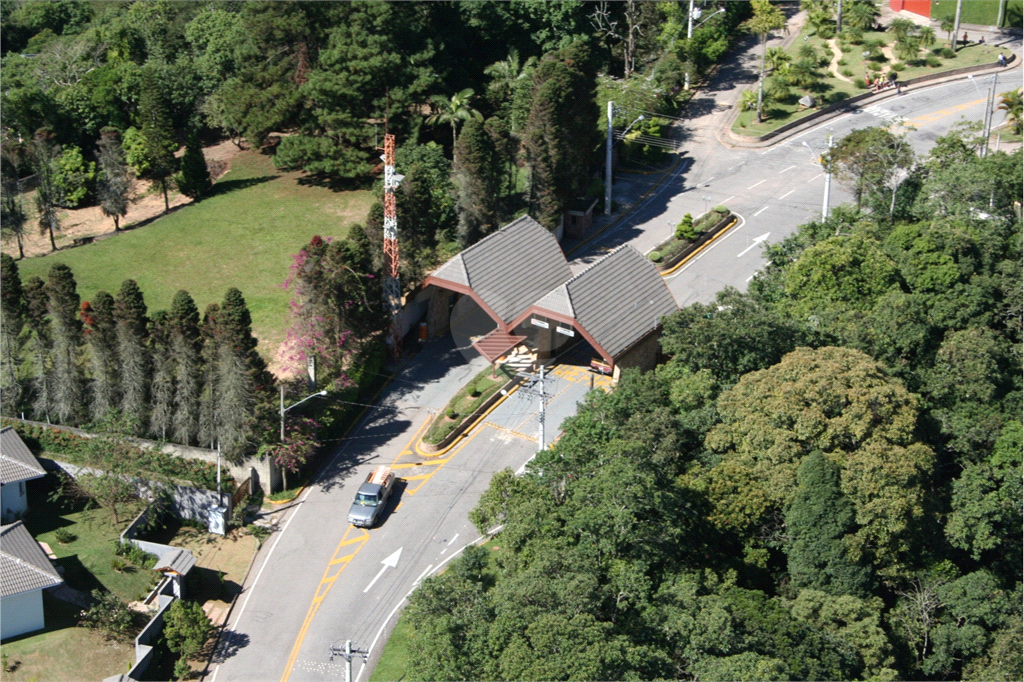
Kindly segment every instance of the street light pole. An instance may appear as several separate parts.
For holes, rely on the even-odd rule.
[[[607,130],[605,184],[605,204],[604,211],[605,215],[610,215],[611,211],[612,197],[612,149],[614,133],[613,128],[614,103],[610,100],[607,104]]]
[[[826,220],[829,215],[830,191],[831,173],[826,171],[825,178],[825,182],[822,212],[822,220]],[[833,143],[833,136],[829,136],[828,146],[831,150]]]
[[[688,41],[687,48],[689,48],[689,42],[692,38],[693,28],[694,0],[690,0],[689,4],[687,38]],[[684,90],[689,90],[690,86],[690,66],[688,66],[685,74],[684,85]]]
[[[280,387],[280,441],[283,445],[285,441],[285,416],[286,412],[309,399],[320,396],[323,397],[327,395],[327,389],[310,395],[286,408],[284,405],[284,387],[282,383]]]

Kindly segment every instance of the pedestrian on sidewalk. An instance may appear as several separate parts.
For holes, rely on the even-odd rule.
[[[998,56],[998,62],[1001,67],[1006,67],[1007,65],[1007,60],[1004,54],[1001,52]]]
[[[965,30],[965,32],[963,36],[963,45],[966,47],[969,41],[968,38],[968,34]]]

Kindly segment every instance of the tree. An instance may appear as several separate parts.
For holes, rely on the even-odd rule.
[[[891,194],[890,211],[894,209],[896,193],[903,173],[914,164],[914,153],[904,136],[897,135],[884,128],[855,129],[822,157],[827,170],[837,175],[839,179],[852,185],[858,208],[862,206],[864,194],[871,191],[871,187],[886,186]]]
[[[936,37],[934,28],[930,26],[925,26],[917,28],[917,36],[918,42],[921,47],[928,48],[932,47],[936,42]]]
[[[816,589],[838,596],[849,594],[861,597],[868,592],[870,575],[868,570],[850,559],[843,539],[854,527],[855,512],[851,503],[840,491],[840,469],[818,450],[803,459],[797,471],[795,496],[785,515],[786,530],[789,540],[786,550],[788,557],[788,573],[796,587]]]
[[[138,426],[144,425],[147,411],[150,376],[150,358],[146,348],[147,330],[149,321],[146,315],[147,309],[142,293],[135,281],[129,279],[122,282],[114,304],[113,315],[116,322],[116,333],[118,356],[120,364],[121,406],[122,413]]]
[[[855,0],[846,12],[846,23],[853,28],[865,31],[872,29],[875,24],[875,20],[879,13],[877,5],[869,0]]]
[[[311,419],[293,416],[286,421],[285,442],[266,444],[260,448],[260,453],[270,456],[277,466],[281,468],[284,489],[288,490],[287,476],[289,472],[296,473],[315,452],[319,444],[316,437],[317,422]]]
[[[1006,112],[1006,120],[1011,124],[1011,128],[1015,134],[1021,134],[1024,123],[1024,89],[1018,87],[1018,89],[1005,92],[1000,95],[1000,103],[997,108]]]
[[[184,154],[181,160],[181,170],[176,176],[175,181],[181,193],[195,200],[200,200],[208,194],[212,187],[212,182],[197,134],[193,132],[189,137]]]
[[[47,282],[48,310],[51,322],[53,361],[53,412],[62,423],[73,424],[81,412],[84,395],[84,382],[79,363],[80,348],[82,344],[81,323],[78,318],[80,303],[76,282],[70,268],[62,264],[54,264],[50,269]]]
[[[61,199],[61,206],[65,208],[75,208],[88,192],[87,184],[92,182],[95,178],[95,162],[85,162],[80,148],[74,146],[65,146],[54,160],[53,181],[57,190],[57,194]]]
[[[199,407],[198,438],[200,443],[211,448],[216,446],[218,429],[217,422],[218,381],[217,360],[220,341],[220,305],[211,302],[204,312],[201,329],[202,341],[202,384]]]
[[[179,599],[172,603],[169,609],[165,612],[163,636],[166,640],[168,648],[174,653],[178,653],[182,660],[186,660],[198,652],[206,642],[212,630],[212,626],[200,603],[195,601]]]
[[[456,144],[454,158],[455,182],[458,188],[459,239],[465,248],[498,228],[498,205],[501,193],[502,178],[501,173],[503,166],[490,136],[486,131],[482,120],[474,119],[466,123]]]
[[[82,612],[82,621],[87,627],[104,630],[110,637],[129,641],[133,628],[133,611],[113,593],[94,588],[92,595],[93,602],[89,609]]]
[[[199,313],[191,296],[185,290],[180,290],[175,294],[170,310],[168,323],[170,330],[170,352],[176,386],[174,397],[174,409],[172,419],[172,436],[175,441],[187,445],[192,443],[198,432],[201,388],[201,350],[202,344],[199,327]]]
[[[941,19],[940,28],[943,31],[947,33],[947,40],[953,45],[953,33],[956,29],[956,21],[953,15],[946,15]]]
[[[23,290],[27,309],[26,323],[32,333],[31,345],[32,351],[32,374],[33,394],[32,409],[37,419],[45,418],[48,424],[53,404],[53,379],[50,352],[51,345],[50,336],[50,321],[48,317],[48,299],[45,282],[37,276],[33,275],[26,280]]]
[[[100,169],[97,191],[101,209],[106,216],[113,218],[115,225],[115,231],[119,231],[119,220],[127,214],[128,208],[134,199],[135,189],[135,180],[127,161],[116,130],[105,128],[98,143],[98,157]]]
[[[216,332],[219,338],[216,347],[216,412],[217,436],[228,457],[239,459],[251,443],[253,435],[254,411],[261,394],[266,395],[273,388],[274,380],[267,370],[265,362],[256,350],[257,342],[251,331],[251,317],[242,293],[237,288],[229,288],[218,311]]]
[[[0,156],[0,225],[4,235],[14,237],[18,246],[19,258],[24,259],[23,241],[27,219],[19,189],[18,171],[7,151],[7,142],[4,138],[2,156]]]
[[[829,238],[805,250],[785,273],[785,289],[791,298],[790,304],[796,317],[803,318],[814,313],[820,314],[840,305],[869,310],[882,295],[899,288],[900,276],[896,265],[875,240],[857,234]]]
[[[177,146],[174,140],[174,134],[169,111],[154,69],[148,67],[143,73],[142,90],[140,96],[138,114],[141,135],[142,153],[148,168],[149,175],[159,182],[165,199],[165,211],[169,210],[168,189],[169,182],[175,170],[176,160],[173,153]]]
[[[36,195],[36,204],[40,229],[43,234],[48,233],[52,250],[56,251],[54,232],[61,230],[60,209],[64,202],[56,177],[55,164],[59,154],[59,149],[52,141],[48,131],[39,131],[32,141],[32,164],[38,180]]]
[[[0,254],[0,410],[3,414],[14,415],[21,399],[22,389],[18,374],[20,363],[20,345],[19,337],[25,324],[26,307],[17,264],[8,254]]]
[[[530,57],[521,63],[519,53],[515,48],[510,48],[507,59],[492,64],[484,69],[484,74],[489,76],[493,79],[488,85],[488,93],[492,94],[500,103],[509,100],[512,96],[517,82],[527,77],[538,61],[536,57]]]
[[[149,349],[153,367],[151,390],[151,405],[149,431],[162,441],[167,441],[167,430],[172,424],[175,393],[174,369],[170,348],[168,312],[159,310],[152,317],[149,334]]]
[[[90,348],[90,365],[92,380],[90,387],[90,414],[94,422],[102,422],[110,416],[110,412],[119,405],[118,385],[119,365],[118,361],[116,323],[114,316],[114,298],[108,293],[102,290],[97,292],[92,301],[82,302],[81,318],[85,327],[84,334]]]
[[[752,0],[754,16],[743,23],[746,30],[758,36],[762,47],[762,59],[759,78],[757,112],[758,120],[763,120],[762,110],[764,89],[765,65],[767,53],[766,44],[768,38],[772,31],[786,28],[786,19],[782,12],[766,0]]]
[[[483,120],[482,114],[468,104],[474,95],[473,89],[467,88],[454,95],[449,99],[440,95],[436,95],[431,98],[431,103],[438,111],[427,118],[426,122],[431,125],[449,123],[452,129],[453,151],[453,166],[456,162],[456,137],[458,121]]]

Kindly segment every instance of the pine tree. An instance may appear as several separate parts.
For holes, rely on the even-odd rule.
[[[118,355],[121,367],[121,412],[133,425],[134,429],[139,430],[144,426],[148,402],[150,360],[146,345],[148,322],[146,315],[147,310],[142,293],[135,281],[129,279],[122,283],[114,305],[114,317],[116,321],[116,332]]]
[[[74,424],[82,411],[84,396],[84,380],[80,364],[82,340],[82,326],[78,317],[80,298],[77,292],[77,284],[69,267],[56,262],[49,270],[47,283],[48,311],[51,319],[53,364],[53,413],[62,424]]]
[[[23,291],[26,303],[27,316],[26,322],[32,332],[31,349],[32,363],[31,372],[33,392],[32,406],[33,414],[37,419],[45,419],[49,423],[53,405],[53,382],[50,346],[50,322],[47,311],[48,301],[46,286],[43,280],[37,276],[31,276],[25,282]]]
[[[175,147],[174,134],[169,111],[154,70],[148,67],[143,73],[142,86],[138,112],[141,130],[145,145],[145,155],[150,175],[160,183],[165,201],[165,211],[169,210],[168,183],[175,170],[176,160],[173,154]]]
[[[112,410],[118,406],[118,377],[119,373],[117,347],[116,322],[114,318],[114,298],[107,292],[102,290],[97,292],[92,301],[83,302],[82,313],[86,338],[91,352],[90,364],[92,377],[90,411],[93,422],[102,422],[108,419]]]
[[[241,456],[251,436],[255,405],[260,398],[259,394],[268,392],[273,386],[273,378],[267,370],[265,362],[256,350],[257,342],[251,331],[251,316],[242,294],[237,288],[229,288],[219,309],[218,326],[219,337],[216,352],[217,386],[216,413],[217,433],[226,454],[229,458]]]
[[[204,313],[201,331],[203,341],[202,352],[203,363],[201,396],[199,408],[199,442],[204,446],[215,447],[217,439],[217,415],[218,381],[217,361],[220,342],[220,306],[214,303],[208,305]]]
[[[820,590],[836,595],[862,595],[867,593],[870,579],[869,570],[849,557],[843,538],[854,526],[854,507],[841,491],[839,467],[818,450],[803,459],[797,473],[797,493],[785,516],[787,531],[790,538],[787,550],[789,574],[795,586]]]
[[[258,341],[252,334],[250,313],[242,293],[236,288],[229,288],[220,307],[220,319],[221,340],[230,345],[238,352],[253,382],[253,389],[258,392],[272,390],[274,386],[274,378],[267,370],[266,363],[256,350]]]
[[[54,233],[62,229],[60,214],[63,199],[54,169],[54,162],[59,156],[59,148],[52,140],[52,134],[45,130],[39,130],[32,143],[32,163],[38,182],[36,193],[36,205],[40,230],[44,234],[48,233],[52,250],[56,252]]]
[[[119,219],[126,215],[135,191],[135,180],[131,169],[126,160],[125,153],[121,145],[118,130],[111,128],[104,128],[101,132],[101,138],[98,143],[98,157],[100,172],[97,183],[97,192],[102,212],[107,216],[113,218],[115,223],[115,231],[119,231]]]
[[[26,306],[17,264],[8,254],[1,254],[0,259],[0,411],[7,415],[15,415],[21,398],[22,387],[18,377],[20,346],[19,338],[25,323]]]
[[[212,183],[206,161],[197,135],[193,132],[189,137],[184,154],[181,160],[181,169],[176,178],[176,183],[181,193],[195,200],[199,200],[208,195],[212,187]]]
[[[27,218],[19,189],[19,181],[17,168],[13,160],[9,158],[5,143],[4,149],[0,156],[0,229],[5,236],[13,236],[18,246],[20,259],[24,259],[23,242]]]
[[[169,334],[169,314],[165,311],[159,311],[153,314],[149,334],[149,348],[153,366],[151,390],[151,405],[149,429],[153,435],[163,441],[167,441],[167,430],[172,424],[175,397],[174,364],[170,353]]]
[[[176,293],[172,303],[169,322],[170,332],[170,351],[176,385],[172,423],[172,436],[175,441],[184,444],[191,444],[198,434],[201,390],[201,357],[200,353],[202,345],[199,327],[199,312],[191,296],[183,289]]]
[[[482,121],[471,119],[464,125],[455,147],[455,179],[458,189],[459,240],[465,246],[469,246],[498,227],[498,208],[501,192],[503,165],[492,138],[486,131]]]

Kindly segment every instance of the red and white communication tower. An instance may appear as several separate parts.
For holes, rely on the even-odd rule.
[[[399,253],[395,197],[394,191],[404,177],[395,174],[394,158],[395,136],[391,134],[385,134],[384,139],[384,220],[383,228],[384,236],[383,252],[384,256],[384,279],[383,288],[384,300],[393,319],[387,340],[396,358],[401,353],[401,341],[399,325],[399,318],[401,311],[401,290],[399,270]]]

